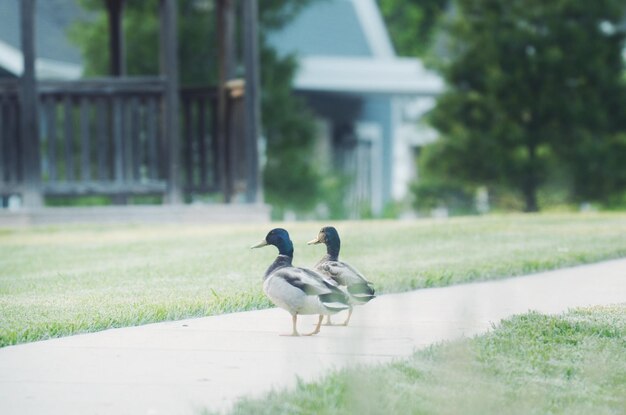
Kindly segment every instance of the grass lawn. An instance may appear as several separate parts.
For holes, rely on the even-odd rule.
[[[94,226],[0,229],[0,346],[95,330],[271,306],[261,291],[262,274],[277,254],[274,248],[251,250],[247,247],[260,241],[274,224],[224,225],[197,226]],[[488,216],[407,222],[389,221],[345,222],[335,223],[342,237],[342,257],[352,263],[374,282],[379,293],[399,291],[516,275],[610,258],[626,256],[626,214],[597,213]],[[305,242],[315,237],[322,223],[280,223],[290,231],[295,247],[295,264],[311,267],[324,251],[322,246],[307,246]]]
[[[300,383],[294,391],[273,392],[263,399],[239,401],[231,414],[482,414],[624,414],[626,408],[626,304],[618,306],[575,310],[560,316],[549,316],[533,313],[513,317],[504,321],[493,331],[480,337],[434,346],[416,353],[412,357],[390,364],[345,369],[329,376],[316,383]]]

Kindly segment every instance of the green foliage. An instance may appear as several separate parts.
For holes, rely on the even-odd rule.
[[[311,157],[311,153],[315,132],[312,116],[303,101],[293,94],[291,86],[297,66],[292,56],[278,56],[268,45],[263,34],[268,30],[278,29],[291,20],[304,7],[315,0],[264,0],[260,1],[261,51],[262,114],[263,133],[267,141],[267,165],[263,175],[266,198],[277,210],[311,211],[320,197],[320,175]],[[195,0],[182,0],[178,2],[179,24],[179,56],[181,85],[215,85],[217,81],[217,54],[215,43],[216,33],[214,7],[201,7]],[[124,23],[127,69],[128,75],[154,75],[159,73],[159,39],[158,0],[127,1],[124,11]],[[108,73],[109,64],[108,47],[108,24],[103,1],[81,0],[81,4],[93,12],[93,19],[87,23],[76,23],[71,32],[71,37],[81,48],[85,61],[85,75],[90,76],[102,76]]]
[[[45,204],[47,206],[54,206],[58,207],[65,206],[105,206],[115,204],[111,196],[95,195],[90,196],[52,196],[46,197]],[[126,203],[133,205],[157,205],[163,203],[162,196],[158,195],[144,194],[146,195],[137,194],[126,197]]]
[[[442,135],[440,141],[432,145],[432,156],[424,160],[424,168],[444,179],[463,180],[468,183],[516,189],[524,198],[526,211],[538,210],[537,190],[548,180],[553,166],[560,165],[571,179],[572,197],[581,200],[603,200],[626,185],[626,165],[619,161],[626,159],[626,142],[624,136],[626,125],[626,86],[623,77],[624,30],[620,26],[626,7],[621,0],[603,0],[592,2],[573,0],[550,2],[539,0],[457,0],[455,10],[446,23],[448,34],[447,55],[441,59],[439,66],[450,88],[440,98],[429,119]]]
[[[137,1],[126,2],[124,9],[123,31],[126,35],[124,39],[126,51],[126,67],[128,75],[157,75],[159,71],[159,41],[158,0]],[[81,49],[85,66],[84,70],[85,76],[106,76],[109,72],[108,21],[103,2],[90,0],[79,0],[79,4],[91,12],[91,20],[76,22],[70,29],[69,37]],[[185,67],[181,71],[181,78],[185,77],[187,71]],[[181,32],[185,28],[179,28]]]
[[[491,332],[482,336],[433,346],[417,352],[409,358],[374,366],[363,366],[341,370],[312,383],[299,382],[293,390],[274,391],[261,398],[243,398],[235,406],[229,414],[291,414],[295,413],[338,414],[354,413],[377,414],[553,414],[622,414],[626,401],[623,391],[626,387],[626,305],[580,309],[556,316],[548,316],[533,312],[504,320]]]
[[[46,197],[46,206],[96,206],[111,205],[111,198],[107,196],[90,196],[70,197],[56,196]]]
[[[273,50],[265,47],[262,51],[262,58],[265,63],[263,74],[265,90],[262,98],[263,102],[265,131],[268,138],[267,149],[268,158],[264,171],[264,180],[267,185],[265,191],[266,200],[278,211],[277,216],[282,219],[282,212],[287,209],[298,211],[311,211],[320,195],[320,183],[321,177],[312,157],[314,141],[315,127],[312,116],[302,100],[293,95],[290,84],[283,81],[287,79],[292,79],[296,69],[295,58],[280,59]]]
[[[326,216],[330,219],[338,220],[339,219],[345,219],[349,214],[348,209],[346,205],[345,194],[351,183],[350,177],[341,171],[335,170],[323,176],[321,184],[321,192],[322,198],[328,211]]]
[[[394,44],[397,54],[401,56],[422,56],[427,52],[428,48],[431,43],[438,20],[448,4],[450,0],[378,0],[378,2],[389,32]]]
[[[411,190],[414,196],[414,208],[419,211],[430,211],[436,208],[445,206],[451,215],[458,215],[474,213],[474,198],[472,189],[465,186],[461,183],[455,183],[448,181],[443,181],[436,179],[429,179],[423,178],[412,183]]]
[[[607,205],[608,208],[614,210],[619,210],[621,211],[626,210],[626,191],[622,191],[624,192],[614,194],[610,197],[608,202]]]

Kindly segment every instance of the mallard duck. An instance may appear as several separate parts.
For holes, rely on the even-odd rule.
[[[322,227],[316,238],[308,242],[309,245],[323,243],[327,246],[327,254],[315,265],[314,269],[327,277],[332,279],[345,291],[348,296],[350,305],[348,315],[343,325],[347,326],[350,320],[353,310],[353,305],[360,305],[366,303],[375,297],[375,292],[371,282],[366,279],[361,273],[347,263],[339,260],[340,244],[340,239],[337,231],[333,226]],[[329,314],[327,324],[332,325]]]
[[[250,248],[257,248],[272,245],[278,248],[279,254],[275,260],[269,267],[265,273],[263,287],[265,293],[275,305],[288,311],[292,316],[292,331],[291,336],[299,336],[297,329],[297,316],[304,314],[319,314],[319,320],[314,331],[304,335],[313,335],[319,333],[323,316],[333,314],[343,310],[349,309],[348,298],[335,282],[327,279],[318,273],[310,269],[295,267],[292,264],[294,249],[288,233],[285,229],[277,228],[270,231],[262,242]]]

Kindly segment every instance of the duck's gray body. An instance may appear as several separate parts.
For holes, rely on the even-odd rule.
[[[334,281],[329,281],[319,274],[311,270],[292,266],[290,257],[280,254],[266,272],[263,285],[264,292],[276,306],[284,309],[293,315],[302,314],[315,314],[330,315],[349,308],[345,296]]]
[[[322,274],[326,277],[336,282],[339,287],[347,294],[350,305],[361,305],[366,303],[375,297],[375,292],[370,281],[369,281],[357,270],[346,262],[340,261],[337,257],[327,254],[315,265],[314,269]]]
[[[316,244],[325,243],[327,250],[327,254],[315,265],[314,269],[323,275],[328,279],[332,279],[348,298],[349,309],[348,316],[342,325],[348,325],[351,317],[354,305],[360,305],[366,303],[375,297],[375,291],[372,283],[365,278],[361,273],[347,263],[339,260],[339,256],[341,241],[337,230],[331,226],[325,226],[319,232],[317,237],[307,243],[310,244]],[[332,324],[329,316],[326,324]]]

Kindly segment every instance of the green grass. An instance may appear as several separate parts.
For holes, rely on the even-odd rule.
[[[0,346],[102,329],[271,306],[261,291],[262,275],[277,253],[274,248],[251,250],[247,247],[260,241],[274,224],[250,225],[163,226],[111,226],[43,227],[24,229],[0,229]],[[610,258],[626,256],[626,213],[564,214],[516,215],[458,218],[448,220],[336,222],[342,238],[342,257],[352,263],[374,282],[379,293],[399,291],[516,275]],[[295,264],[310,266],[323,254],[323,247],[306,245],[318,232],[321,223],[289,223],[280,225],[290,230],[295,246]]]
[[[429,347],[406,359],[389,364],[357,367],[336,372],[315,383],[300,383],[292,391],[275,391],[260,399],[244,399],[235,404],[232,414],[492,414],[625,414],[626,408],[626,304],[618,306],[575,310],[560,316],[549,316],[533,313],[517,316],[504,321],[493,331],[483,336]]]

